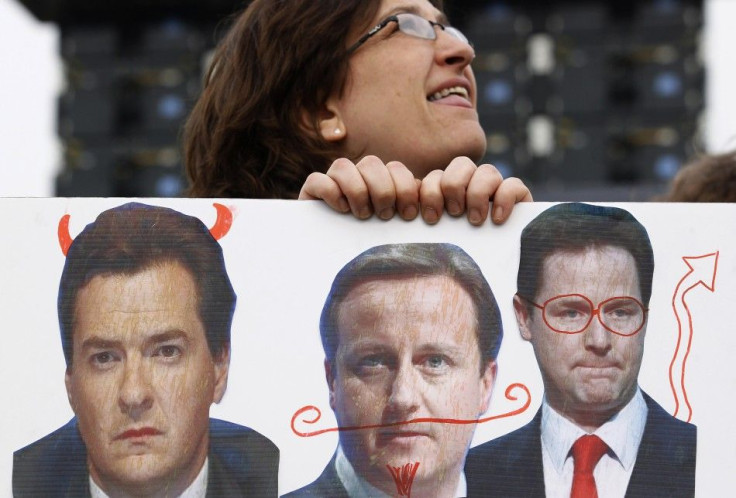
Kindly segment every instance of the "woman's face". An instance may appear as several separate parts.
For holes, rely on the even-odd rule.
[[[470,63],[475,55],[471,46],[435,26],[436,40],[421,39],[401,32],[396,22],[391,22],[359,47],[350,57],[348,76],[343,94],[334,94],[328,102],[328,109],[336,119],[340,133],[323,127],[323,135],[335,134],[334,140],[341,139],[342,151],[347,157],[356,160],[366,155],[376,155],[385,162],[396,160],[402,162],[420,179],[434,169],[444,169],[456,156],[468,156],[474,160],[480,159],[485,151],[486,139],[478,120],[476,108],[476,84]],[[444,15],[427,0],[382,0],[378,13],[370,26],[375,26],[389,16],[404,12],[414,13],[428,20],[448,24]],[[348,47],[366,33],[370,28],[352,35],[348,42]]]

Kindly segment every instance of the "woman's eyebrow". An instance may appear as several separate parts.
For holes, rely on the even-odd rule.
[[[411,13],[419,15],[419,9],[414,5],[398,5],[386,12],[381,14],[380,18],[383,19],[399,13]]]
[[[411,13],[419,16],[424,17],[419,6],[413,5],[399,5],[384,13],[379,16],[380,18],[379,22],[393,15],[401,13]],[[449,20],[446,15],[442,12],[438,12],[436,18],[438,22],[444,25],[449,25]]]

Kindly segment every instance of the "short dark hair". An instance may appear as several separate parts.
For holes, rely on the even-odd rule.
[[[380,0],[254,0],[235,19],[230,29],[216,48],[203,90],[187,121],[184,131],[185,165],[190,184],[189,195],[200,197],[297,198],[307,176],[313,172],[326,172],[331,162],[341,156],[340,146],[324,139],[319,131],[318,115],[331,95],[344,89],[348,72],[350,34],[368,29],[380,7]],[[431,4],[442,11],[442,0],[430,0]]]
[[[72,368],[76,300],[79,291],[96,276],[132,275],[162,263],[175,262],[183,266],[192,276],[196,285],[199,308],[198,312],[204,326],[209,350],[214,358],[219,358],[229,348],[231,324],[236,302],[236,296],[227,274],[221,247],[200,220],[171,209],[136,203],[128,203],[103,212],[77,236],[70,246],[60,281],[57,305],[63,351],[68,369]]]
[[[322,311],[320,322],[320,330],[323,347],[328,361],[333,364],[339,341],[338,318],[340,305],[354,288],[363,283],[378,280],[419,277],[446,276],[458,283],[471,297],[476,313],[477,323],[476,334],[482,360],[481,373],[489,361],[496,359],[502,341],[503,331],[499,308],[490,286],[475,261],[460,247],[445,243],[406,243],[376,246],[363,252],[348,263],[339,271],[334,280]]]
[[[521,235],[519,269],[517,279],[517,290],[520,295],[529,299],[535,299],[541,285],[542,267],[547,257],[558,252],[577,252],[592,248],[610,246],[622,248],[632,255],[636,263],[642,301],[647,307],[651,295],[654,266],[653,250],[647,231],[633,215],[624,209],[580,203],[565,203],[556,205],[542,212],[525,227]]]

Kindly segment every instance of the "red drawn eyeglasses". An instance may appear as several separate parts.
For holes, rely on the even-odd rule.
[[[615,296],[600,302],[597,306],[587,297],[581,294],[566,294],[552,297],[540,305],[517,293],[520,297],[541,310],[545,324],[555,332],[567,334],[575,334],[583,332],[590,324],[595,315],[605,329],[620,336],[632,336],[636,334],[643,328],[648,310],[638,299],[630,296]]]

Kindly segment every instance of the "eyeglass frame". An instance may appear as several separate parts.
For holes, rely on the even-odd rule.
[[[557,333],[572,335],[584,332],[591,324],[594,316],[597,316],[599,322],[604,328],[610,332],[623,337],[631,337],[639,333],[646,323],[646,316],[649,311],[640,300],[632,296],[614,296],[599,302],[596,307],[591,299],[584,295],[579,293],[563,294],[555,296],[547,300],[541,305],[522,295],[517,292],[516,295],[542,311],[542,317],[547,327]],[[546,317],[545,309],[548,303],[557,299],[567,297],[578,297],[582,298],[590,305],[591,313],[585,325],[580,330],[574,331],[565,331],[557,329],[551,326]],[[617,299],[629,299],[635,302],[642,310],[642,319],[641,323],[637,329],[629,334],[625,334],[614,330],[605,324],[601,318],[600,309],[607,303]]]
[[[434,35],[432,38],[427,38],[413,34],[402,32],[408,36],[432,41],[437,39],[437,34],[433,27],[438,27],[455,38],[466,43],[472,47],[473,45],[463,33],[457,28],[427,19],[417,14],[410,12],[402,12],[387,17],[372,28],[347,49],[348,55],[353,53],[371,38],[392,22],[396,22],[400,31],[401,29],[401,24],[399,20],[399,16],[411,16],[422,20],[428,23],[432,28]]]

